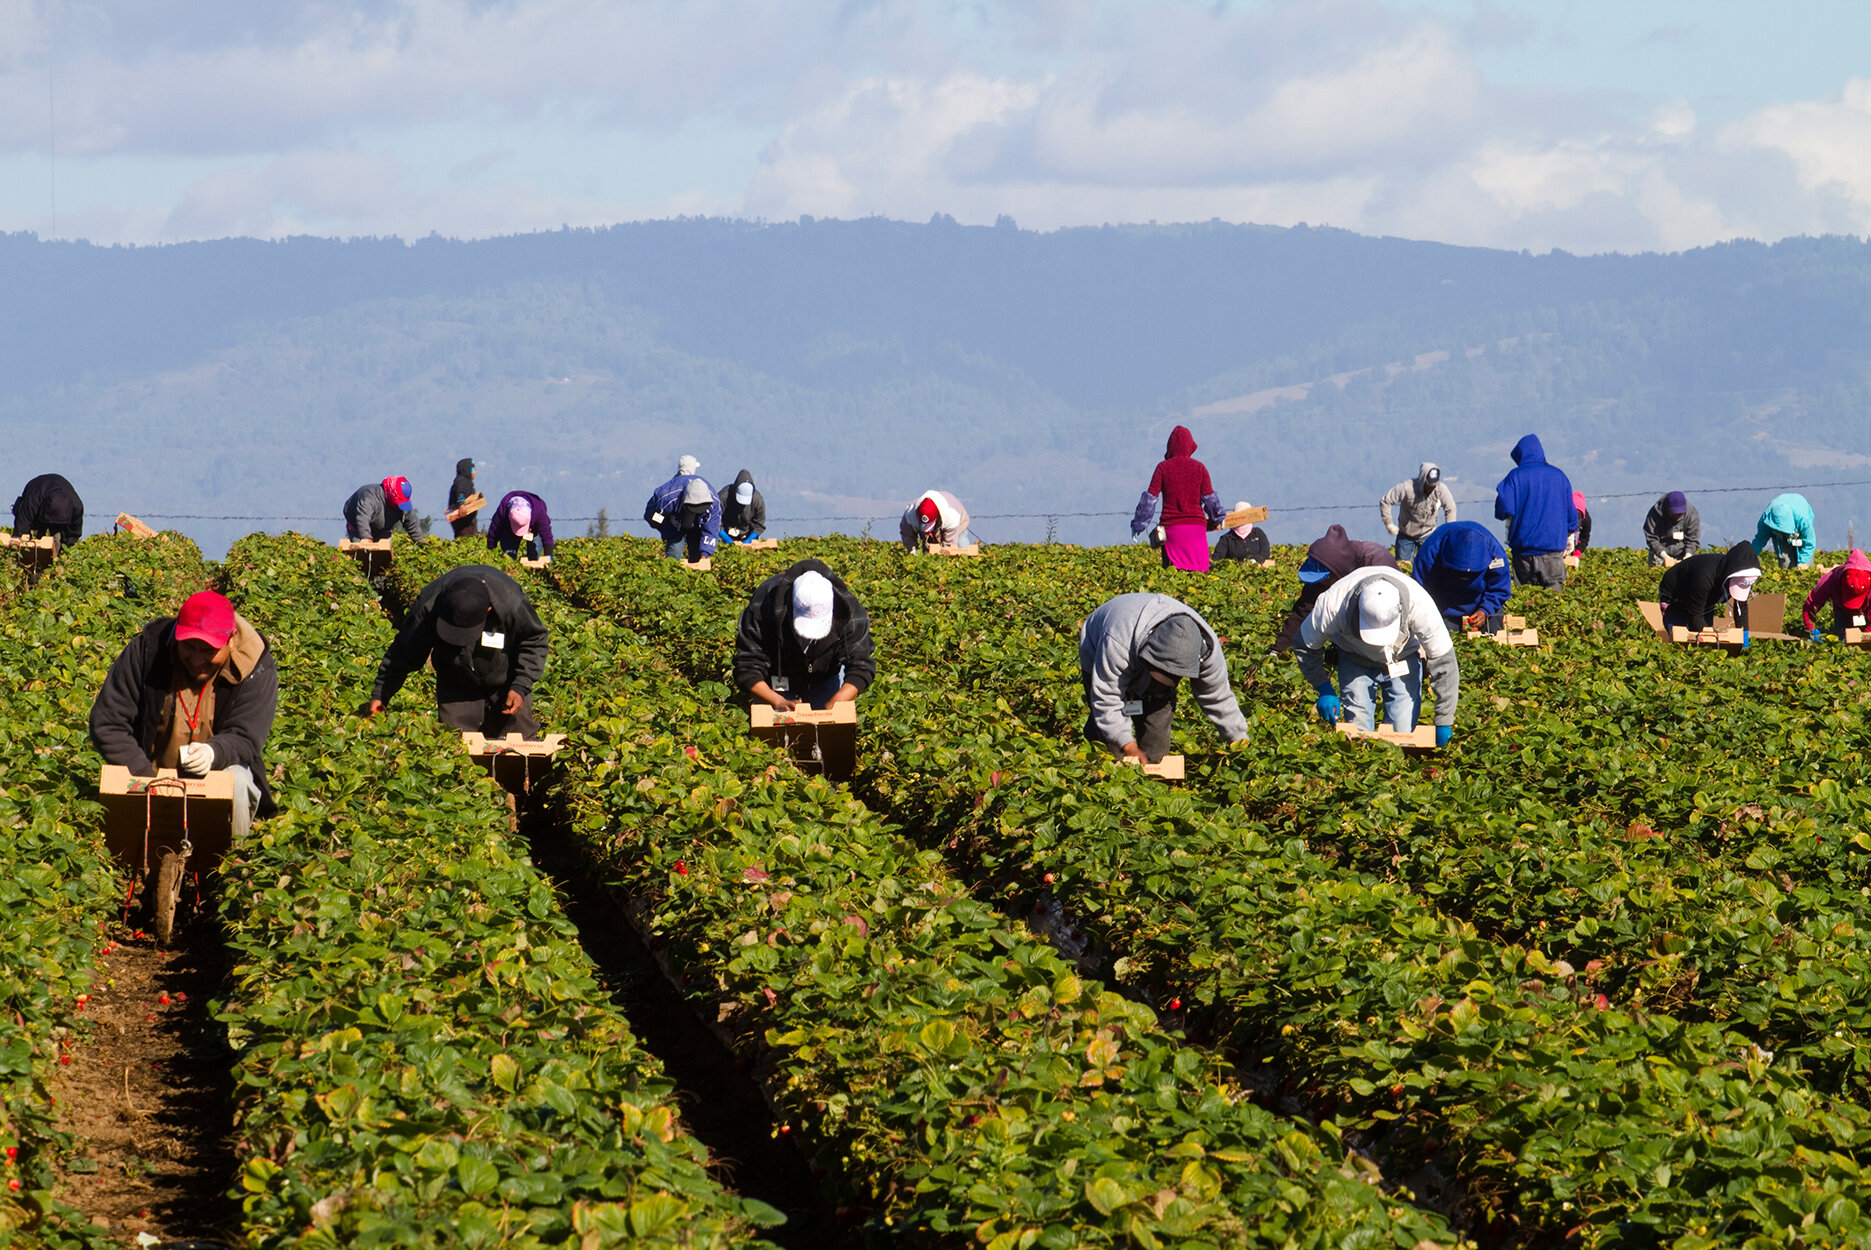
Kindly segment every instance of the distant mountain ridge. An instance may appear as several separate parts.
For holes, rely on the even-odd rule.
[[[683,449],[725,482],[744,464],[760,477],[776,516],[829,516],[827,500],[897,501],[939,484],[965,496],[978,514],[1053,513],[1053,533],[1075,541],[1117,541],[1171,423],[1189,422],[1223,495],[1276,506],[1333,505],[1271,520],[1275,541],[1305,541],[1335,519],[1377,538],[1375,497],[1427,457],[1481,495],[1508,466],[1501,449],[1531,429],[1589,494],[1871,477],[1871,246],[1850,237],[1735,243],[1670,256],[1538,256],[1308,229],[1206,224],[1033,232],[932,222],[672,220],[482,240],[230,240],[152,248],[107,248],[0,235],[0,408],[20,476],[55,467],[78,479],[96,517],[140,506],[151,512],[330,517],[357,482],[405,471],[434,512],[454,458],[475,454],[488,463],[489,488],[536,487],[563,513],[629,520]],[[1871,489],[1814,492],[1824,543],[1871,516]],[[1766,500],[1711,495],[1703,510],[1712,530],[1741,536]],[[1599,540],[1634,544],[1642,499],[1603,504]],[[989,539],[1041,538],[1047,520],[981,521]]]

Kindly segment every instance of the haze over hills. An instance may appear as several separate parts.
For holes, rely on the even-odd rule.
[[[1635,545],[1644,508],[1671,487],[1695,493],[1710,538],[1747,537],[1768,496],[1792,484],[1871,480],[1871,246],[1847,237],[1728,244],[1670,256],[1536,256],[1308,229],[1199,224],[1053,231],[963,227],[941,217],[930,222],[677,220],[483,240],[233,240],[131,250],[0,236],[0,409],[16,478],[55,468],[79,485],[96,530],[117,512],[328,518],[317,522],[175,522],[214,553],[248,530],[298,528],[335,538],[341,500],[362,481],[405,472],[424,511],[438,513],[455,458],[477,456],[487,492],[536,488],[563,517],[609,514],[638,534],[643,498],[691,450],[718,484],[751,467],[783,532],[894,530],[894,515],[920,490],[941,485],[969,501],[987,540],[1043,539],[1047,519],[989,519],[996,513],[1060,514],[1053,529],[1063,541],[1115,542],[1173,423],[1191,425],[1223,498],[1314,510],[1275,514],[1275,541],[1307,542],[1333,520],[1376,538],[1375,497],[1426,458],[1441,462],[1462,500],[1488,497],[1518,436],[1535,431],[1593,502],[1599,543]],[[1808,489],[1828,547],[1871,514],[1871,486]]]

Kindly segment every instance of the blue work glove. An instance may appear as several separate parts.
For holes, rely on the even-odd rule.
[[[1453,731],[1452,726],[1438,725],[1435,729],[1435,745],[1439,748],[1445,747],[1451,739]]]
[[[1815,628],[1809,631],[1809,640],[1814,643],[1821,643],[1825,637],[1819,628]]]
[[[1322,721],[1328,725],[1336,725],[1340,721],[1342,714],[1342,706],[1340,698],[1334,693],[1328,691],[1321,694],[1316,703],[1316,709]]]
[[[1743,649],[1747,649],[1750,641],[1750,631],[1744,629],[1742,645]]]

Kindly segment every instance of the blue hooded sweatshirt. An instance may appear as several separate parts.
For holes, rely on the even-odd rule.
[[[1546,462],[1541,442],[1532,433],[1520,439],[1511,452],[1516,465],[1497,486],[1495,518],[1507,521],[1508,545],[1516,556],[1561,552],[1565,549],[1567,535],[1579,530],[1578,512],[1572,500],[1573,488],[1565,473]]]
[[[1762,556],[1775,549],[1791,558],[1798,567],[1807,567],[1813,563],[1817,548],[1815,515],[1807,500],[1798,493],[1783,493],[1773,499],[1760,518],[1752,547]],[[1792,537],[1800,540],[1796,546],[1792,541]]]
[[[1459,619],[1480,611],[1494,614],[1503,610],[1512,592],[1512,580],[1505,549],[1488,529],[1474,521],[1456,521],[1439,526],[1420,544],[1412,565],[1412,577],[1428,591],[1445,618]]]

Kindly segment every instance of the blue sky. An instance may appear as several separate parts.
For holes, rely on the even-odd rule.
[[[0,230],[55,233],[113,243],[296,233],[476,236],[689,213],[764,217],[884,215],[989,222],[1004,213],[1033,229],[1129,220],[1307,221],[1376,233],[1537,250],[1675,250],[1728,238],[1871,231],[1871,4],[1838,2],[1777,4],[1323,0],[1313,3],[1054,0],[990,4],[959,0],[657,0],[378,0],[256,4],[241,0],[0,0]]]

